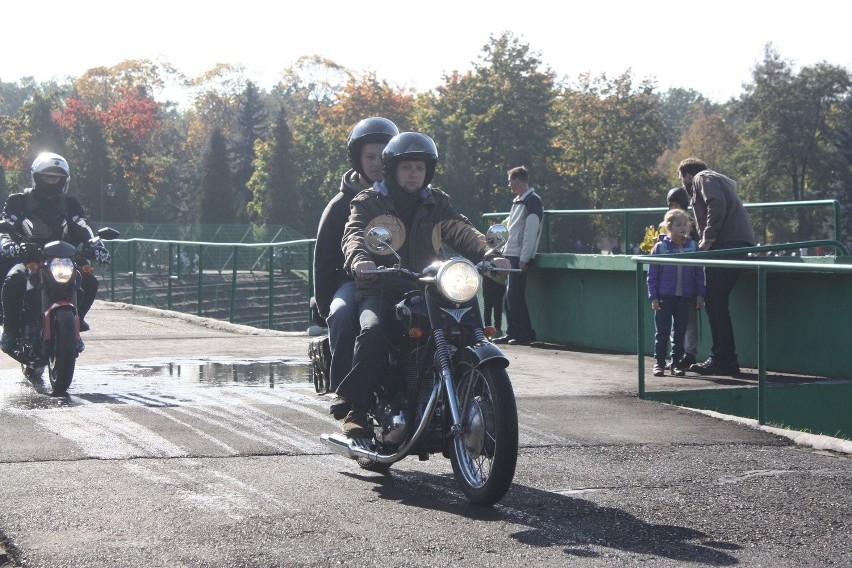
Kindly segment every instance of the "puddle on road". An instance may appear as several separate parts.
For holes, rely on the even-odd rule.
[[[199,383],[214,386],[266,386],[273,388],[289,384],[313,383],[310,366],[306,360],[237,361],[205,361],[190,361],[163,363],[143,363],[128,365],[134,374],[141,377],[170,379],[177,382]],[[121,374],[126,374],[128,368],[123,368]]]
[[[112,365],[81,367],[76,370],[68,397],[52,397],[47,371],[40,382],[31,382],[25,379],[20,371],[0,371],[0,407],[12,407],[22,409],[54,408],[75,403],[75,397],[90,402],[108,402],[129,393],[156,391],[162,395],[179,397],[179,391],[188,388],[238,388],[243,387],[272,389],[295,388],[313,388],[313,379],[311,367],[307,359],[267,358],[249,361],[224,358],[204,358],[175,360],[149,359]]]

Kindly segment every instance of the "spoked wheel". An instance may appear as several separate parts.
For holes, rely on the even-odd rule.
[[[509,489],[515,472],[518,449],[518,431],[517,410],[513,390],[505,369],[494,363],[486,363],[476,368],[464,367],[457,376],[457,393],[461,415],[462,433],[454,437],[452,444],[451,461],[456,479],[467,498],[474,504],[489,506],[500,500]]]
[[[78,353],[76,335],[76,319],[74,313],[66,308],[54,313],[52,317],[52,326],[53,348],[52,353],[48,359],[48,369],[50,382],[54,395],[64,395],[70,386],[73,376]]]

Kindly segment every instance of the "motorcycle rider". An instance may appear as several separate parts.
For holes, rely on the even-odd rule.
[[[31,174],[32,187],[7,198],[0,220],[14,227],[14,232],[0,233],[0,254],[11,259],[19,259],[22,252],[21,242],[30,242],[42,245],[55,240],[62,240],[76,246],[82,244],[93,252],[94,259],[102,265],[110,261],[110,253],[87,223],[82,205],[75,197],[67,194],[71,177],[68,163],[62,156],[49,152],[38,154],[32,165]],[[22,263],[17,263],[6,275],[2,290],[2,300],[4,315],[4,326],[0,344],[0,350],[11,354],[21,330],[21,312],[27,285],[26,268]],[[80,331],[89,330],[84,318],[93,303],[98,289],[98,280],[92,273],[82,272],[82,292],[78,304]]]
[[[351,168],[343,176],[339,192],[329,202],[322,213],[316,238],[314,262],[314,297],[317,310],[328,326],[331,361],[329,368],[329,390],[334,391],[351,368],[355,339],[359,332],[355,282],[343,268],[344,260],[341,244],[345,226],[349,217],[351,200],[361,191],[369,188],[382,177],[382,151],[389,140],[400,132],[392,121],[382,117],[369,117],[358,122],[353,128],[347,139],[347,153]],[[337,419],[343,418],[348,411],[347,404],[338,398],[334,398],[329,411]]]
[[[367,410],[374,399],[374,392],[386,362],[388,345],[383,329],[395,303],[416,285],[400,277],[388,275],[379,279],[366,271],[375,269],[377,265],[394,265],[397,257],[390,253],[375,255],[365,245],[365,235],[372,227],[381,226],[389,230],[392,236],[391,245],[400,257],[400,267],[419,272],[441,256],[442,241],[473,262],[489,258],[497,268],[510,268],[509,260],[492,255],[484,235],[475,228],[466,217],[456,211],[446,193],[430,186],[438,160],[437,148],[431,138],[422,133],[404,132],[390,139],[382,154],[383,180],[374,184],[372,189],[361,192],[351,201],[351,210],[342,241],[346,271],[356,278],[360,332],[356,339],[351,371],[344,377],[336,392],[351,408],[344,418],[343,431],[348,438],[363,438],[372,436]]]

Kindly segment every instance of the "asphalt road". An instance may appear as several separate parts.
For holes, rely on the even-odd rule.
[[[49,397],[48,387],[23,381],[15,362],[5,357],[0,364],[0,538],[8,566],[407,566],[615,566],[639,564],[654,566],[845,566],[852,565],[850,513],[852,509],[852,447],[842,440],[784,432],[637,399],[634,356],[581,353],[545,347],[505,347],[519,408],[521,450],[513,487],[499,504],[487,510],[469,505],[456,487],[449,461],[437,456],[423,463],[411,457],[393,466],[388,477],[368,472],[321,446],[318,435],[340,427],[326,412],[327,400],[314,394],[307,375],[305,334],[267,332],[185,316],[98,302],[89,318],[92,324],[68,399]],[[683,386],[683,379],[665,378],[660,386]]]

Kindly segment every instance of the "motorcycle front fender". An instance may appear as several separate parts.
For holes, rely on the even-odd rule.
[[[453,357],[453,366],[459,363],[464,363],[472,366],[477,367],[486,362],[492,361],[504,368],[509,367],[509,361],[498,347],[492,343],[484,342],[465,347],[456,351]]]
[[[46,342],[51,339],[52,335],[51,315],[58,309],[69,309],[73,311],[76,316],[77,311],[76,308],[70,301],[58,301],[49,306],[44,312],[42,316],[43,320],[43,340]],[[80,340],[79,323],[79,319],[77,320],[76,339]]]

